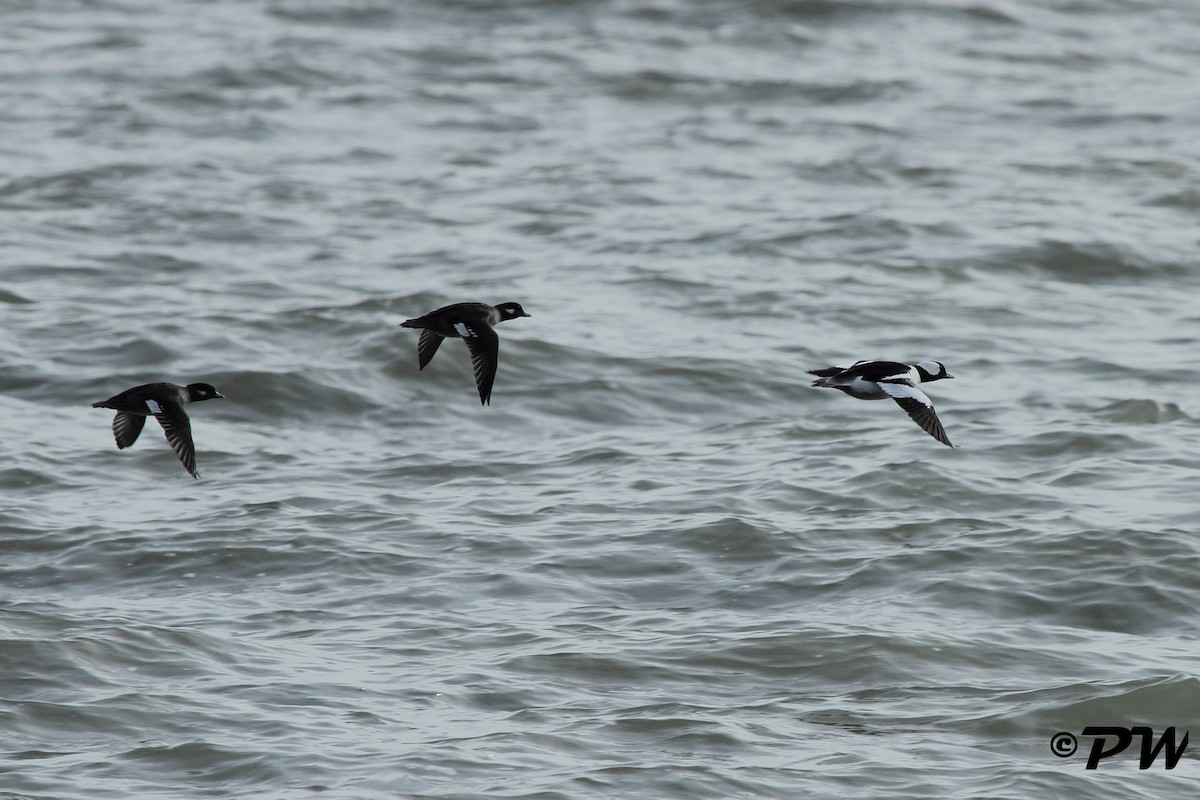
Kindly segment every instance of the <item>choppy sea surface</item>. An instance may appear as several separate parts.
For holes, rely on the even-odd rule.
[[[1198,751],[1139,770],[1136,744],[1087,771],[1088,725],[1200,731],[1200,266],[1200,5],[1186,0],[714,0],[237,2],[13,0],[0,7],[0,789],[3,800],[138,798],[1157,798],[1195,793]],[[928,387],[956,450],[928,438],[893,403],[866,403],[809,385],[808,369],[872,358],[944,361],[957,378]],[[465,346],[450,340],[423,372],[404,319],[459,300],[520,301],[533,316],[503,324],[493,405],[480,407]],[[118,452],[100,400],[138,383],[211,381],[227,398],[190,407],[201,479],[185,474],[153,421],[134,448]],[[1073,758],[1051,752],[1058,731],[1079,737]]]

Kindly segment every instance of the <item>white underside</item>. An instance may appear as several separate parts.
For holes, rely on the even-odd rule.
[[[858,399],[871,400],[887,399],[889,395],[881,389],[877,383],[856,377],[846,381],[830,382],[824,385],[842,388],[842,387]]]

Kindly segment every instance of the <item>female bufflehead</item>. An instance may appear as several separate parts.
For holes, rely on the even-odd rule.
[[[423,369],[432,359],[444,338],[463,338],[471,354],[475,380],[482,404],[490,404],[490,397],[497,367],[499,338],[492,327],[500,322],[516,318],[529,316],[518,303],[510,302],[495,306],[474,302],[463,302],[442,307],[420,317],[407,320],[400,327],[422,329],[418,345],[419,368]]]
[[[858,399],[871,400],[891,398],[926,432],[945,445],[953,447],[942,426],[931,401],[916,385],[953,377],[939,361],[923,361],[914,365],[885,361],[859,361],[849,368],[834,367],[808,371],[820,378],[811,384],[816,387],[835,388]]]
[[[106,400],[93,403],[91,407],[117,410],[112,425],[115,440],[119,449],[124,449],[134,444],[143,429],[147,416],[154,416],[162,427],[167,440],[185,468],[194,478],[198,478],[190,421],[183,407],[188,403],[224,397],[208,383],[193,383],[185,387],[163,382],[136,386]]]

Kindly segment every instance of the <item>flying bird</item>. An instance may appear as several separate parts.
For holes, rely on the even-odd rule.
[[[93,403],[91,407],[117,410],[112,426],[117,448],[124,449],[133,445],[142,431],[147,417],[154,416],[161,425],[167,440],[185,468],[193,478],[198,478],[190,420],[184,408],[188,403],[224,397],[211,384],[195,383],[184,386],[161,382],[142,385],[129,389],[106,400]]]
[[[482,404],[489,405],[498,361],[499,339],[493,327],[500,322],[520,317],[529,317],[520,304],[513,302],[502,303],[496,306],[475,302],[463,302],[442,307],[422,316],[401,322],[401,327],[421,329],[418,345],[419,368],[423,370],[433,357],[445,338],[462,338],[471,353],[475,381]]]
[[[816,387],[837,389],[857,399],[872,400],[891,398],[926,432],[940,442],[953,448],[937,415],[931,400],[918,386],[923,383],[952,378],[942,363],[937,361],[923,361],[913,365],[887,361],[859,361],[849,368],[833,367],[808,371],[819,378],[811,384]]]

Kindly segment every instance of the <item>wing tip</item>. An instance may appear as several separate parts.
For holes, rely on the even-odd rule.
[[[932,429],[927,431],[931,436],[941,443],[952,449],[958,449],[949,439],[944,429],[935,416],[934,421],[934,425]]]

